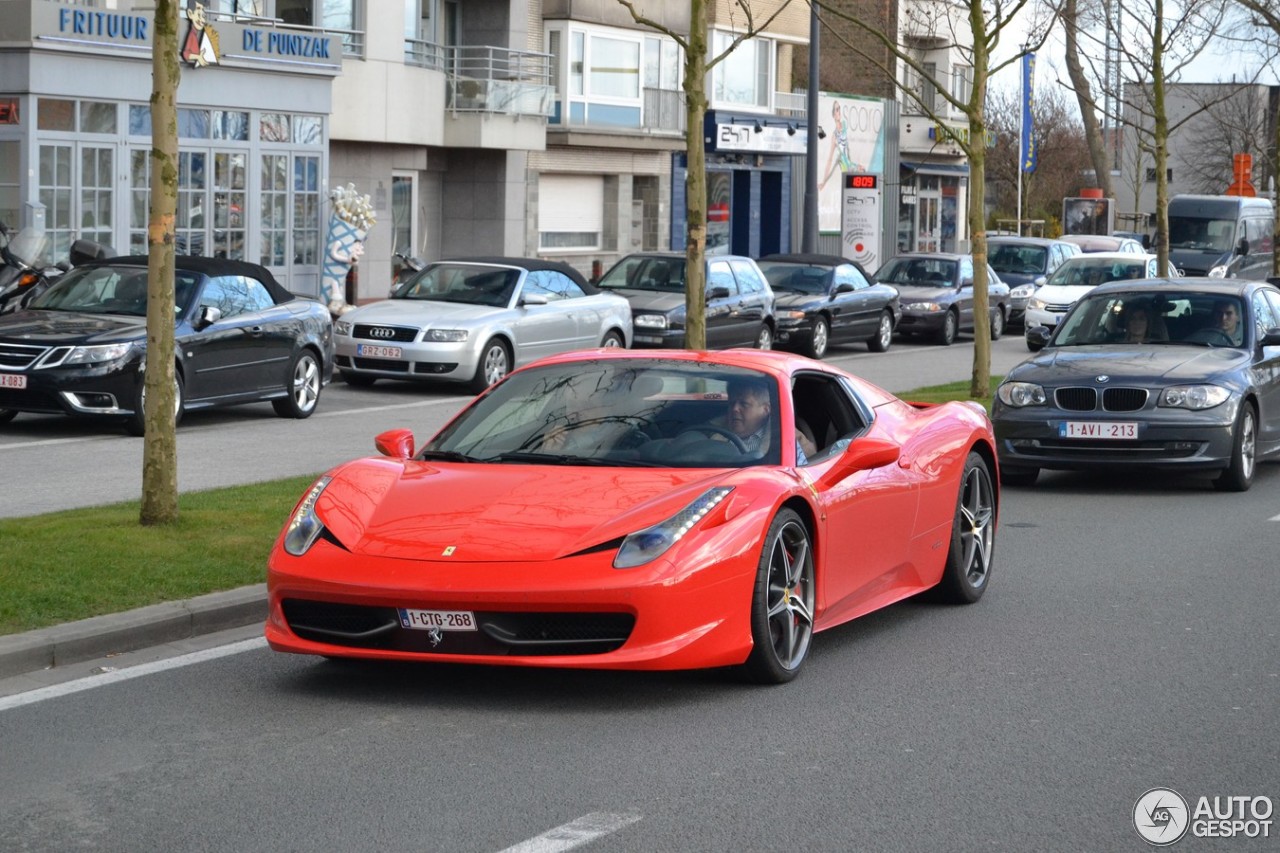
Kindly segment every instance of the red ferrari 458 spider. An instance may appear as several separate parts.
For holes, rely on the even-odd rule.
[[[736,666],[760,682],[786,682],[795,676],[806,659],[813,634],[936,586],[946,599],[966,603],[980,599],[989,581],[999,498],[992,427],[976,403],[912,404],[824,363],[779,352],[753,351],[644,353],[615,349],[552,356],[516,372],[475,400],[420,449],[407,429],[382,433],[375,441],[381,456],[347,462],[320,477],[298,504],[269,557],[267,640],[278,651],[339,657],[584,668],[664,669]]]

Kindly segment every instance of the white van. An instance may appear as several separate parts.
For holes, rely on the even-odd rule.
[[[1232,277],[1263,280],[1272,274],[1275,217],[1272,203],[1264,198],[1198,195],[1175,195],[1168,205],[1170,263],[1186,276]]]

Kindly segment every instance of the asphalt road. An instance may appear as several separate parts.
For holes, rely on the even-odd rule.
[[[1218,494],[1204,481],[1046,473],[1035,488],[1006,491],[989,593],[977,605],[958,608],[911,600],[819,636],[805,672],[792,684],[766,689],[738,683],[722,673],[630,674],[404,665],[347,665],[271,653],[254,640],[212,652],[232,654],[17,707],[0,706],[0,822],[4,850],[135,850],[551,851],[586,836],[590,851],[1137,851],[1149,849],[1131,823],[1135,801],[1152,787],[1168,786],[1195,804],[1197,797],[1280,797],[1280,648],[1275,555],[1280,543],[1280,465],[1264,465],[1248,494]],[[1269,839],[1182,839],[1177,850],[1276,850],[1274,825]]]
[[[379,431],[410,426],[421,442],[433,434],[472,397],[458,386],[379,382],[371,388],[354,388],[337,379],[323,391],[317,413],[302,422],[277,418],[268,403],[186,414],[178,430],[178,481],[181,492],[320,473],[345,460],[374,453],[373,438]],[[121,428],[57,416],[22,415],[0,428],[0,517],[28,516],[63,509],[139,499],[141,491],[143,440],[125,435]],[[834,348],[827,359],[894,392],[971,378],[974,344],[966,337],[950,347],[896,341],[886,354],[869,353],[864,346]],[[1002,374],[1029,354],[1020,336],[1013,334],[993,343],[992,374]]]

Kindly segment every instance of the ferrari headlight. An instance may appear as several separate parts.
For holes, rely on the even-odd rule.
[[[96,364],[111,361],[127,356],[133,347],[132,342],[106,345],[75,347],[59,366]]]
[[[1033,405],[1045,405],[1046,397],[1043,387],[1038,384],[1014,381],[1001,384],[997,390],[997,395],[1002,402],[1014,408],[1020,408]]]
[[[633,317],[633,322],[636,328],[659,329],[666,329],[668,326],[668,320],[665,315],[657,314],[638,314]]]
[[[663,522],[631,534],[625,538],[613,562],[613,567],[619,569],[631,568],[649,563],[664,554],[731,492],[733,487],[716,487],[705,492],[683,509]]]
[[[352,322],[348,320],[338,320],[335,325],[335,335],[351,337],[353,326]]]
[[[283,542],[286,552],[294,556],[301,556],[306,553],[323,531],[324,527],[315,510],[316,502],[332,479],[324,475],[313,485],[295,511],[287,526]]]
[[[425,336],[425,340],[433,342],[462,342],[467,340],[468,334],[467,330],[457,329],[430,329]]]
[[[1037,290],[1033,284],[1024,284],[1013,288],[1010,293],[1011,298],[1018,299],[1028,298]]]
[[[1164,390],[1159,397],[1159,406],[1182,408],[1193,410],[1200,410],[1212,408],[1221,404],[1230,397],[1230,393],[1227,389],[1213,385],[1192,385],[1171,387]]]

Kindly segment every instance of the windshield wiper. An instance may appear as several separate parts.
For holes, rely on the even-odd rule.
[[[610,458],[588,457],[569,454],[554,454],[518,451],[512,451],[497,455],[486,461],[503,463],[508,462],[553,465],[607,467],[657,467],[653,463],[636,460],[623,460]]]
[[[423,450],[418,454],[416,458],[423,461],[430,460],[464,462],[469,463],[483,461],[475,457],[471,456],[455,451],[431,450]]]

